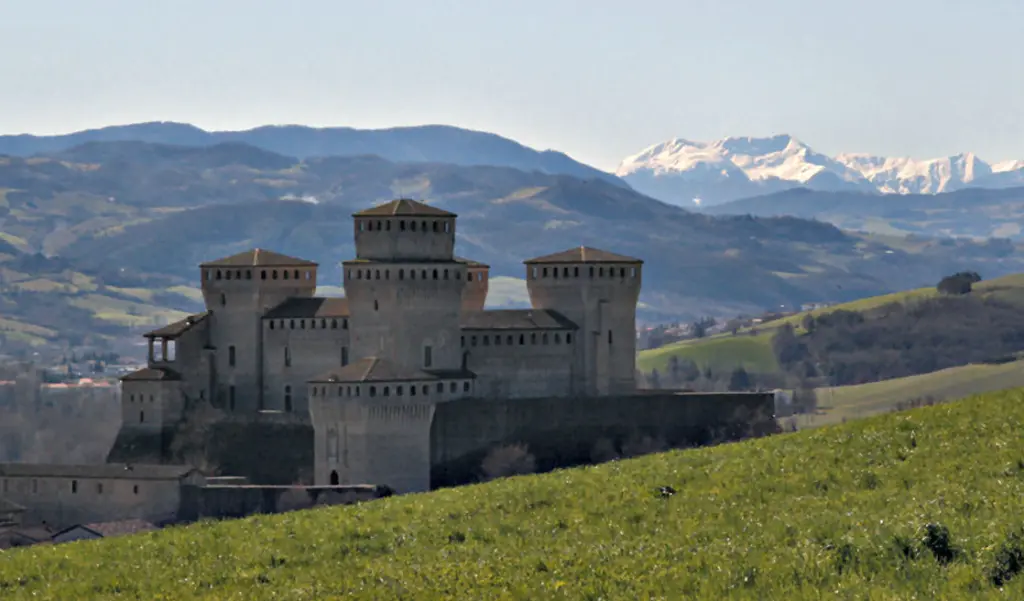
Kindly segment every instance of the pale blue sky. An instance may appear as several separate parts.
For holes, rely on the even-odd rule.
[[[142,120],[177,120],[217,129],[239,129],[270,123],[376,127],[439,122],[495,132],[538,148],[554,148],[611,171],[622,157],[673,136],[706,141],[724,136],[792,133],[823,153],[857,152],[928,157],[973,150],[986,159],[1024,158],[1024,0],[692,0],[602,1],[295,0],[276,2],[253,0],[0,0],[0,133],[53,133]]]

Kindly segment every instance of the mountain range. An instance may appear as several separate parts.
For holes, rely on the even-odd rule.
[[[698,209],[748,197],[761,196],[795,188],[832,192],[858,192],[868,194],[935,194],[970,188],[1004,188],[1024,185],[1024,160],[1011,160],[989,163],[970,152],[943,158],[921,160],[846,153],[833,156],[823,155],[789,134],[767,137],[730,137],[712,142],[696,142],[678,138],[654,145],[624,159],[615,173],[639,192],[679,206]]]
[[[488,165],[510,167],[526,171],[571,175],[583,179],[598,179],[625,187],[629,187],[613,175],[578,162],[563,153],[552,150],[538,151],[496,134],[443,125],[433,125],[376,129],[359,129],[347,127],[318,128],[296,125],[271,125],[240,131],[208,131],[190,124],[171,122],[148,122],[85,130],[68,134],[41,136],[26,134],[0,136],[0,155],[25,156],[61,152],[83,144],[98,142],[139,142],[178,146],[206,147],[227,143],[241,143],[281,155],[302,159],[317,156],[346,156],[373,155],[395,162],[432,162],[471,166]]]
[[[1009,241],[979,242],[924,238],[893,238],[847,232],[826,223],[790,217],[716,216],[692,212],[653,199],[613,181],[497,166],[391,161],[374,155],[288,157],[236,141],[203,146],[176,146],[136,141],[92,142],[47,154],[0,157],[0,343],[37,349],[61,344],[101,346],[114,340],[136,341],[138,330],[198,310],[196,264],[256,246],[319,261],[325,294],[340,294],[339,261],[353,256],[351,213],[404,194],[459,214],[458,254],[492,265],[494,293],[490,306],[521,306],[526,300],[522,260],[578,245],[594,246],[645,259],[645,279],[639,312],[641,321],[660,322],[711,314],[723,317],[810,302],[844,301],[937,282],[944,274],[971,269],[990,277],[1024,270],[1024,255]]]

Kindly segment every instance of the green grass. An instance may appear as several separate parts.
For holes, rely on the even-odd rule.
[[[936,296],[937,292],[934,287],[929,287],[876,296],[795,314],[787,317],[756,326],[757,334],[750,336],[751,328],[743,328],[735,337],[730,333],[722,333],[699,340],[689,340],[639,352],[637,362],[638,369],[648,374],[653,367],[661,371],[667,366],[670,356],[675,355],[693,360],[703,367],[708,365],[719,371],[730,370],[741,364],[749,370],[765,373],[778,370],[778,364],[771,351],[771,339],[777,329],[787,324],[799,329],[805,317],[811,315],[816,317],[839,310],[867,312],[895,302],[905,303]],[[1024,309],[1024,274],[1015,274],[977,283],[974,288],[976,293],[1019,305]]]
[[[805,428],[841,422],[845,419],[854,419],[896,410],[900,404],[929,397],[938,402],[948,401],[968,396],[1017,387],[1024,387],[1024,360],[998,365],[967,365],[941,370],[935,372],[857,385],[818,389],[819,413],[812,415],[802,415],[797,418],[799,426]]]
[[[601,465],[349,506],[177,528],[135,536],[19,550],[0,555],[0,595],[5,599],[492,599],[1018,599],[1024,597],[1024,573],[1005,582],[1001,591],[991,580],[1000,559],[1024,552],[1015,536],[1024,526],[1024,390],[1013,390],[944,405],[835,426],[716,447],[667,453]],[[927,537],[929,523],[947,529],[953,550],[948,560],[936,536]],[[677,491],[668,497],[658,493],[666,485]]]
[[[717,370],[730,369],[740,366],[749,371],[764,373],[778,371],[779,366],[771,346],[771,336],[766,334],[752,335],[720,336],[697,340],[688,340],[658,348],[640,352],[636,367],[647,374],[656,369],[663,374],[668,368],[669,359],[673,356],[694,361],[702,369],[710,365]]]

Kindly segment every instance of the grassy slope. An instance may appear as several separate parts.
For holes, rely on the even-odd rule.
[[[934,288],[922,288],[902,292],[872,297],[797,314],[760,326],[756,335],[751,336],[747,330],[741,330],[739,335],[721,334],[698,340],[688,340],[639,352],[637,361],[638,369],[648,373],[653,367],[662,372],[672,355],[690,359],[703,367],[709,365],[720,370],[730,370],[740,364],[749,371],[767,372],[778,370],[778,365],[771,350],[770,342],[775,330],[786,323],[798,328],[807,315],[817,316],[838,310],[868,311],[896,302],[906,302],[934,296],[936,292]],[[1024,306],[1024,274],[1015,274],[981,282],[975,286],[975,291],[994,298]]]
[[[901,404],[928,397],[938,402],[951,400],[973,395],[1017,387],[1024,387],[1024,360],[998,365],[967,365],[924,374],[858,385],[818,389],[819,409],[818,414],[797,416],[800,427],[812,427],[840,422],[844,419],[852,419],[892,411]]]
[[[1008,582],[1002,592],[992,586],[989,573],[1006,538],[1024,526],[1024,391],[1014,390],[925,409],[742,443],[655,455],[637,459],[363,504],[172,529],[137,536],[15,551],[0,557],[0,591],[5,599],[173,598],[262,599],[470,599],[821,599],[822,595],[842,599],[1003,599],[1024,597],[1024,574]],[[924,528],[933,521],[947,527],[960,554],[944,567],[923,542]],[[666,498],[657,491],[669,485],[678,492]]]

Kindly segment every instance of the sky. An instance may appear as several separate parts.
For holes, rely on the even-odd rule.
[[[602,169],[613,170],[622,158],[672,137],[698,140],[790,133],[823,153],[855,152],[928,158],[971,151],[988,160],[1024,158],[1024,9],[1023,0],[649,0],[642,2],[591,0],[427,0],[207,0],[141,1],[135,0],[0,0],[0,133],[62,133],[106,125],[159,120],[188,122],[207,129],[240,129],[282,123],[369,128],[441,123],[497,133],[539,149],[554,148]]]

